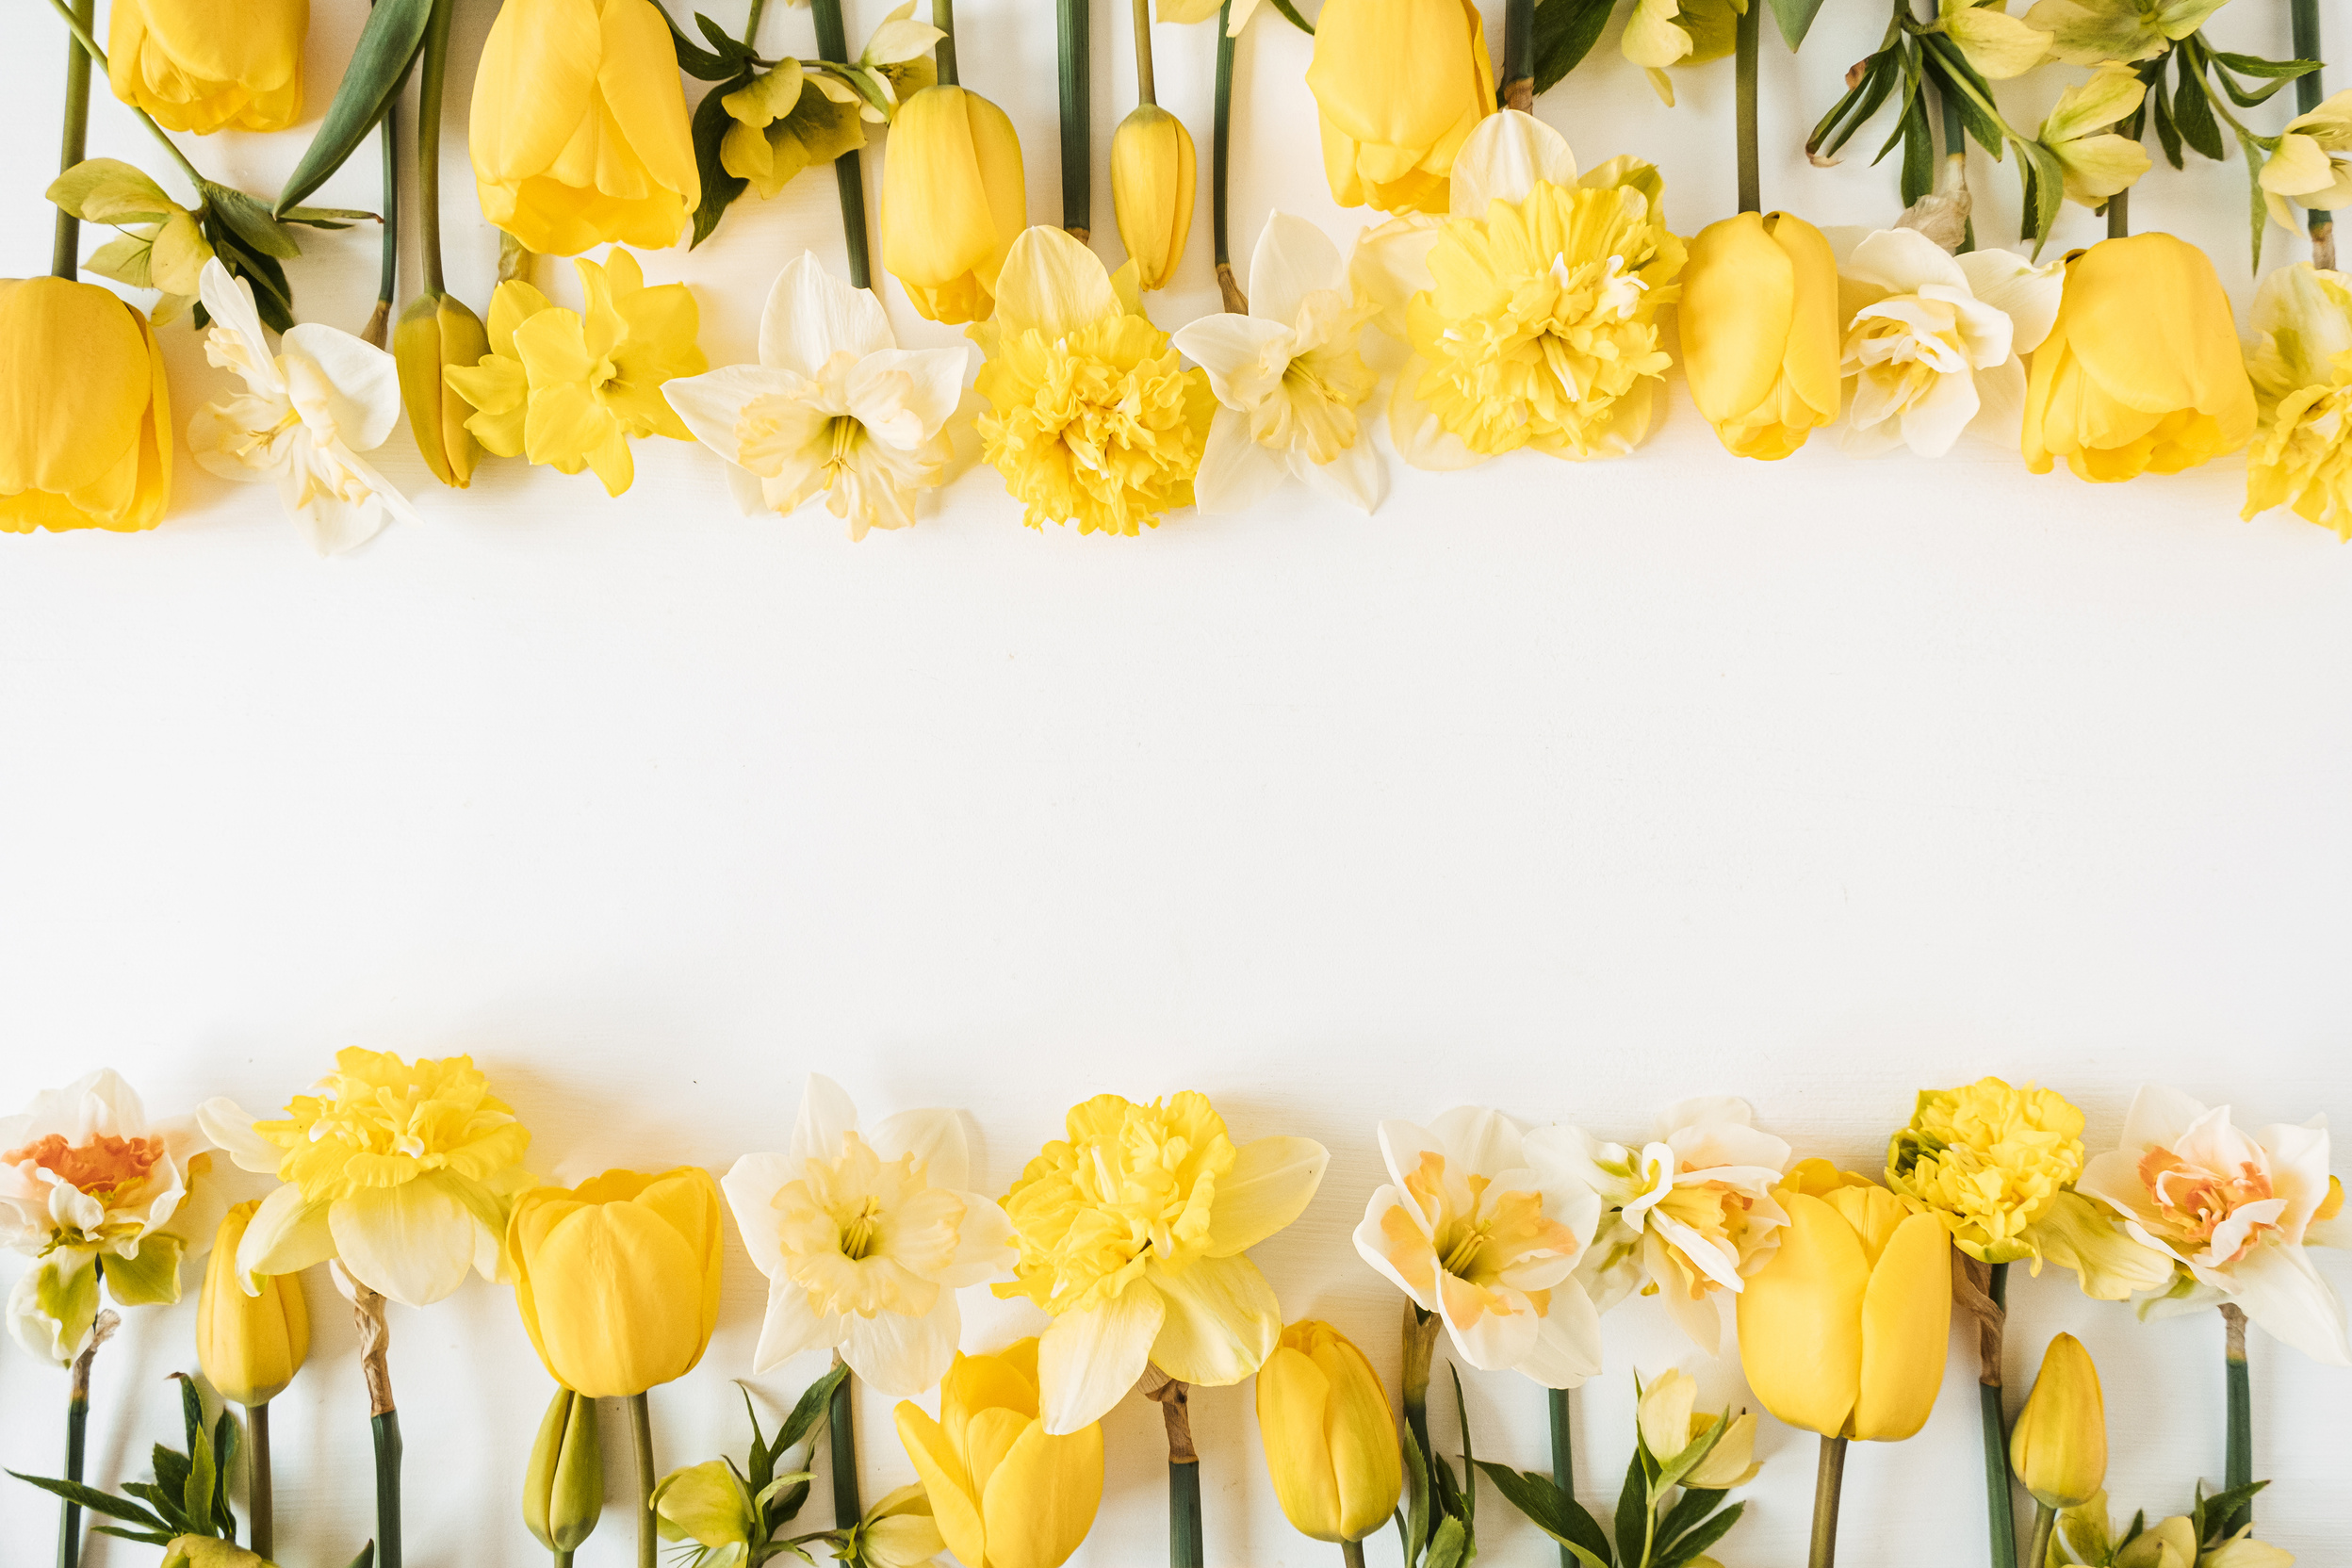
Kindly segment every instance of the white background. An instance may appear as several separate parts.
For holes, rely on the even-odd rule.
[[[317,562],[273,501],[180,464],[174,513],[157,532],[0,540],[0,1101],[111,1062],[163,1113],[216,1092],[275,1107],[350,1045],[476,1056],[532,1130],[538,1168],[567,1178],[781,1148],[805,1071],[836,1075],[872,1116],[923,1102],[969,1107],[986,1135],[976,1183],[999,1191],[1081,1097],[1206,1089],[1242,1136],[1302,1133],[1333,1151],[1322,1196],[1259,1255],[1291,1315],[1330,1317],[1393,1372],[1398,1303],[1347,1239],[1379,1174],[1374,1122],[1476,1101],[1632,1137],[1681,1096],[1738,1092],[1798,1148],[1870,1171],[1918,1088],[1996,1072],[2063,1087],[2110,1143],[2135,1084],[2166,1079],[2256,1121],[2352,1117],[2346,904],[2352,901],[2352,550],[2283,513],[2241,524],[2242,463],[2110,488],[2026,475],[2014,450],[1854,462],[1824,437],[1782,465],[1723,456],[1676,384],[1664,427],[1636,458],[1573,468],[1525,453],[1460,476],[1405,474],[1369,520],[1297,493],[1238,519],[1183,515],[1136,541],[1024,531],[992,471],[968,472],[919,529],[851,546],[829,514],[740,518],[707,453],[644,440],[632,494],[494,461],[464,495],[434,487],[400,433],[382,458],[425,515],[350,559]],[[502,1287],[480,1283],[392,1321],[416,1568],[541,1561],[517,1514],[518,1476],[548,1388]],[[2105,1373],[2118,1507],[2171,1512],[2222,1468],[2220,1326],[2211,1315],[2152,1326],[2019,1272],[2010,1371],[2016,1399],[2051,1331],[2082,1332]],[[1974,1381],[1958,1335],[1944,1400],[1916,1441],[1856,1449],[1847,1471],[1845,1560],[1936,1568],[1984,1560]],[[282,1558],[339,1566],[370,1528],[365,1396],[342,1303],[314,1280],[314,1362],[277,1407]],[[1660,162],[1685,233],[1731,209],[1730,63],[1687,74],[1669,111],[1615,51],[1622,20],[1542,108],[1588,162],[1634,149]],[[2262,1532],[2317,1564],[2341,1561],[2345,1373],[2256,1336],[2252,1352]],[[1767,41],[1765,198],[1830,223],[1891,219],[1892,168],[1808,169],[1797,146],[1885,15],[1837,4],[1799,60]],[[839,260],[832,180],[818,171],[769,204],[746,199],[702,250],[647,255],[649,279],[694,284],[713,364],[748,359],[767,281],[805,245]],[[1265,13],[1241,46],[1235,253],[1275,204],[1353,236],[1321,187],[1303,40]],[[46,268],[59,31],[28,3],[0,66],[3,272]],[[1053,21],[1044,0],[963,0],[965,81],[1004,103],[1024,136],[1032,219],[1058,219]],[[1273,1507],[1245,1387],[1198,1395],[1212,1568],[1331,1562]],[[90,1474],[102,1483],[143,1477],[147,1444],[178,1430],[167,1372],[191,1364],[192,1295],[179,1309],[140,1312],[99,1363]],[[1608,1319],[1609,1369],[1576,1403],[1582,1495],[1610,1503],[1630,1439],[1631,1372],[1690,1367],[1714,1401],[1747,1401],[1736,1361],[1708,1362],[1639,1298]],[[664,1466],[734,1451],[764,1284],[730,1238],[723,1325],[700,1371],[654,1396]],[[1086,1564],[1150,1564],[1164,1548],[1157,1413],[1132,1399],[1110,1417],[1111,1479]],[[1732,1568],[1798,1560],[1808,1520],[1815,1442],[1766,1420],[1750,1516],[1716,1554]],[[2249,291],[2242,167],[2155,171],[2133,212],[2205,244],[2243,307]],[[1208,258],[1209,31],[1159,29],[1162,93],[1200,138],[1203,188],[1184,271],[1152,308],[1168,326],[1216,307]],[[490,4],[466,0],[452,74],[447,198],[452,286],[482,309],[495,252],[464,173],[465,105]],[[65,1378],[0,1349],[0,1458],[18,1470],[56,1466]],[[369,236],[323,238],[294,268],[302,316],[358,327],[375,271]],[[1542,1467],[1542,1394],[1511,1374],[1466,1379],[1478,1451]],[[1103,160],[1133,88],[1124,15],[1096,15],[1098,248],[1117,262]],[[273,191],[308,131],[191,144],[216,176]],[[309,55],[313,126],[359,25],[356,0],[320,0]],[[615,1420],[607,1444],[614,1505],[582,1568],[630,1561],[627,1446]],[[179,422],[227,384],[177,326],[165,332]],[[2228,46],[2286,54],[2285,7],[2240,0],[2212,28]],[[859,1407],[868,1496],[909,1476],[882,1398]],[[46,1554],[53,1510],[2,1482],[0,1556]],[[1540,1568],[1552,1550],[1485,1494],[1486,1560]],[[101,87],[91,150],[165,165]],[[2014,172],[1976,156],[1988,241],[2014,228]],[[2057,66],[2003,91],[2023,126],[2078,73]],[[771,1417],[820,1369],[814,1358],[751,1383]],[[768,46],[811,50],[807,12],[774,7]],[[968,1343],[993,1347],[1021,1321],[982,1297]],[[374,206],[372,153],[320,199]],[[903,342],[953,343],[887,286]],[[146,1549],[97,1543],[91,1568],[153,1560]],[[2089,243],[2099,220],[2069,206],[2057,243]]]

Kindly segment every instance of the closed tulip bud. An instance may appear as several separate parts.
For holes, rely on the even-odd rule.
[[[921,1479],[939,1535],[963,1568],[1059,1568],[1083,1544],[1102,1500],[1103,1443],[1099,1421],[1064,1435],[1048,1434],[1039,1417],[1037,1338],[1028,1338],[992,1355],[957,1355],[940,1386],[938,1420],[908,1400],[894,1411],[898,1435]]]
[[[1778,1248],[1738,1297],[1738,1328],[1742,1365],[1760,1402],[1784,1422],[1828,1436],[1882,1441],[1907,1439],[1924,1426],[1939,1389],[1946,1362],[1951,1306],[1949,1233],[1934,1213],[1910,1214],[1893,1193],[1861,1176],[1811,1158],[1796,1165],[1772,1192],[1789,1217]]]
[[[594,1400],[559,1387],[547,1411],[530,1459],[523,1494],[523,1519],[533,1535],[550,1553],[570,1554],[593,1533],[602,1512],[604,1497],[597,1414]]]
[[[1164,288],[1181,261],[1189,231],[1197,182],[1194,143],[1180,120],[1161,107],[1150,104],[1138,106],[1117,129],[1111,151],[1111,178],[1117,223],[1123,245],[1135,265],[1137,288],[1147,291]]]
[[[2052,1511],[2079,1506],[2102,1492],[2107,1458],[2103,1398],[2096,1366],[2084,1347],[2072,1334],[2061,1333],[2048,1346],[2040,1372],[2012,1430],[2009,1460],[2018,1478],[2036,1501]]]
[[[608,242],[655,250],[677,243],[701,196],[676,51],[662,12],[650,0],[506,0],[491,27],[477,70],[469,123],[469,143],[482,214],[533,253],[570,255]]]
[[[714,1180],[701,1168],[683,1168],[657,1175],[612,1170],[570,1189],[542,1186],[516,1199],[506,1236],[521,1316],[545,1366],[560,1384],[589,1397],[629,1396],[681,1377],[699,1362],[715,1325],[721,1282],[722,1199]]]
[[[1494,81],[1480,14],[1467,0],[1331,0],[1317,16],[1307,82],[1317,102],[1325,172],[1333,199],[1343,206],[1367,205],[1387,212],[1446,213],[1453,158],[1481,119],[1496,110]]]
[[[170,497],[172,439],[162,356],[147,317],[101,286],[48,276],[0,282],[0,532],[95,528],[129,532],[150,529],[161,520]]]
[[[1768,460],[1784,458],[1804,446],[1812,429],[1830,423],[1839,413],[1842,383],[1838,281],[1835,255],[1821,230],[1787,213],[1743,213],[1707,226],[1691,242],[1683,273],[1680,327],[1688,380],[1693,400],[1726,449],[1739,456]]]
[[[1314,1539],[1333,1543],[1360,1540],[1384,1525],[1396,1507],[1402,1484],[1401,1458],[1395,1421],[1380,1379],[1359,1348],[1328,1324],[1307,1319],[1283,1329],[1278,1347],[1258,1371],[1255,1392],[1257,1418],[1277,1500],[1295,1528]]]
[[[207,1264],[198,1305],[196,1331],[199,1361],[206,1379],[225,1400],[249,1407],[266,1405],[288,1386],[305,1361],[310,1336],[306,1302],[296,1275],[254,1277],[253,1292],[237,1266],[237,1250],[260,1202],[253,1200],[232,1207],[220,1225]]]
[[[693,1541],[710,1553],[727,1553],[733,1547],[733,1560],[742,1562],[760,1524],[756,1501],[743,1481],[725,1461],[712,1461],[674,1472],[661,1482],[652,1494],[651,1505],[661,1538],[673,1542]]]
[[[490,350],[482,320],[464,303],[444,292],[420,296],[404,310],[393,335],[393,350],[411,432],[430,469],[444,485],[466,488],[481,449],[466,423],[477,412],[445,379],[443,371],[449,367],[473,368]]]
[[[122,102],[145,111],[168,129],[204,135],[224,128],[261,132],[285,130],[302,116],[301,62],[309,22],[309,0],[116,0],[110,8],[106,66],[111,89]]]
[[[2229,300],[2209,259],[2194,246],[2166,234],[2149,233],[2104,241],[2067,257],[2064,291],[2055,323],[2032,358],[2022,428],[2022,451],[2032,471],[2046,474],[2061,457],[2078,477],[2096,482],[2122,482],[2148,470],[2172,473],[2245,448],[2255,433],[2258,408],[2243,359]]]
[[[943,324],[986,320],[993,312],[997,277],[1012,243],[1026,225],[1026,199],[1019,141],[1009,118],[989,101],[958,86],[934,86],[914,93],[899,107],[886,148],[882,199],[882,250],[885,268],[901,282],[919,315]]]

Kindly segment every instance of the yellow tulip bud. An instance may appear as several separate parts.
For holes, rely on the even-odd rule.
[[[1789,1218],[1777,1250],[1737,1298],[1741,1362],[1758,1399],[1783,1422],[1830,1436],[1886,1442],[1907,1438],[1923,1427],[1936,1397],[1946,1362],[1951,1306],[1949,1233],[1936,1214],[1910,1214],[1893,1193],[1857,1174],[1838,1171],[1821,1159],[1801,1161],[1772,1192]]]
[[[1360,1540],[1384,1525],[1395,1509],[1403,1482],[1396,1426],[1380,1380],[1360,1349],[1328,1324],[1307,1319],[1283,1329],[1278,1347],[1258,1370],[1255,1388],[1256,1409],[1266,1462],[1280,1505],[1294,1527],[1313,1539],[1333,1543]]]
[[[2019,1480],[2040,1504],[2053,1510],[2077,1507],[2102,1492],[2107,1458],[2103,1398],[2095,1364],[2079,1339],[2063,1332],[2050,1343],[2038,1376],[2011,1432],[2010,1462]]]
[[[285,1390],[304,1364],[309,1345],[309,1327],[305,1298],[297,1275],[257,1276],[251,1293],[235,1262],[246,1231],[261,1203],[252,1200],[232,1207],[219,1226],[199,1298],[196,1329],[199,1362],[207,1380],[224,1399],[250,1407],[265,1405]]]
[[[106,47],[109,85],[120,101],[145,111],[168,129],[204,134],[225,128],[260,132],[285,130],[302,117],[301,62],[309,22],[309,0],[118,0],[111,6]]]
[[[570,1554],[594,1532],[601,1514],[604,1499],[597,1413],[593,1400],[560,1387],[549,1403],[530,1459],[522,1497],[526,1527],[550,1553]]]
[[[992,1355],[957,1356],[940,1386],[938,1420],[909,1400],[895,1407],[896,1429],[928,1497],[937,1529],[964,1568],[1059,1568],[1083,1544],[1101,1502],[1103,1470],[1102,1438],[1099,1421],[1064,1435],[1048,1435],[1039,1415],[1036,1338],[1028,1338]]]
[[[1446,213],[1453,158],[1481,119],[1496,110],[1494,80],[1479,11],[1465,0],[1329,0],[1317,17],[1307,82],[1317,102],[1325,172],[1334,200],[1343,206],[1366,205],[1388,212]]]
[[[691,1540],[708,1550],[724,1552],[728,1548],[747,1548],[760,1525],[756,1500],[735,1470],[724,1461],[711,1461],[675,1472],[661,1481],[650,1500],[661,1538],[675,1542]]]
[[[1111,180],[1117,222],[1122,242],[1135,265],[1138,289],[1147,291],[1164,288],[1182,259],[1189,229],[1197,182],[1194,143],[1179,119],[1155,105],[1139,105],[1120,124],[1114,137],[1111,155]]]
[[[611,241],[649,249],[676,244],[701,197],[676,51],[666,24],[652,0],[506,0],[491,27],[477,70],[469,123],[469,145],[483,215],[533,253],[570,255]]]
[[[524,1192],[515,1201],[507,1233],[519,1311],[543,1364],[560,1384],[590,1397],[628,1396],[681,1377],[699,1362],[715,1325],[721,1280],[721,1197],[714,1180],[700,1168],[682,1168],[657,1175],[611,1170],[572,1189],[543,1187]]]
[[[1026,226],[1026,197],[1018,139],[1008,117],[992,103],[958,86],[933,86],[909,96],[892,122],[885,155],[881,221],[883,264],[899,280],[918,312],[928,319],[952,324],[986,319],[993,313],[997,276],[1012,243]]]
[[[1841,384],[1838,266],[1826,238],[1815,226],[1786,213],[1743,213],[1707,226],[1691,242],[1682,278],[1680,327],[1687,375],[1693,400],[1726,449],[1736,455],[1767,460],[1781,459],[1804,446],[1812,429],[1830,423],[1840,412]]]
[[[429,467],[444,485],[466,488],[481,449],[466,423],[477,411],[446,381],[443,372],[448,367],[473,368],[490,350],[482,321],[461,301],[442,293],[420,296],[404,310],[393,335],[393,349],[411,431]]]
[[[2046,474],[2061,456],[2079,478],[2098,482],[2126,481],[2147,470],[2172,473],[2245,448],[2256,430],[2257,406],[2241,354],[2230,305],[2210,260],[2197,248],[2167,234],[2150,233],[2107,240],[2069,256],[2057,320],[2032,358],[2022,429],[2022,451],[2032,471]]]
[[[98,286],[46,276],[21,281],[0,280],[0,532],[93,528],[136,532],[157,525],[170,499],[172,444],[168,392],[160,350],[146,316]]]

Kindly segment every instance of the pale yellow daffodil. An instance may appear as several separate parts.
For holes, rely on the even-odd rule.
[[[2352,277],[2300,263],[2266,273],[2255,293],[2246,362],[2257,398],[2260,419],[2250,450],[2245,517],[2279,505],[2292,505],[2297,514],[2352,540]]]
[[[1917,1207],[1941,1216],[1960,1250],[1983,1263],[2001,1264],[2039,1257],[2033,1227],[2082,1175],[2083,1113],[2052,1089],[2013,1086],[2000,1078],[1988,1077],[1955,1089],[1920,1091],[1910,1123],[1890,1139],[1886,1176],[1889,1187]]]
[[[2129,66],[2110,63],[2064,92],[2042,123],[2037,139],[2056,158],[2063,170],[2066,198],[2093,208],[2134,184],[2152,164],[2138,140],[2105,129],[2139,108],[2147,89]]]

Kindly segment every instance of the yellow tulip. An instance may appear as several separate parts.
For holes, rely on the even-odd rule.
[[[1763,461],[1783,458],[1801,448],[1813,429],[1832,422],[1841,408],[1840,325],[1837,264],[1827,240],[1816,227],[1787,213],[1743,213],[1707,226],[1691,242],[1682,276],[1680,328],[1687,374],[1693,400],[1728,451]]]
[[[1946,1361],[1951,1305],[1949,1236],[1937,1215],[1909,1213],[1892,1191],[1814,1158],[1798,1163],[1773,1193],[1790,1217],[1778,1249],[1739,1295],[1738,1324],[1742,1364],[1758,1397],[1781,1421],[1828,1436],[1881,1441],[1907,1439],[1923,1426],[1936,1401]]]
[[[1026,199],[1019,141],[1010,120],[996,105],[958,86],[943,85],[919,90],[901,106],[890,132],[881,193],[883,265],[904,286],[917,312],[928,319],[950,324],[988,319],[993,310],[998,274],[1015,238],[1026,224]]]
[[[653,0],[506,0],[488,34],[478,67],[468,140],[483,215],[534,253],[569,255],[611,241],[655,249],[677,243],[701,196],[675,46]]]
[[[1380,1378],[1360,1349],[1328,1324],[1305,1319],[1283,1330],[1279,1346],[1255,1377],[1256,1412],[1270,1476],[1282,1509],[1295,1527],[1315,1540],[1336,1543],[1361,1540],[1385,1524],[1396,1507],[1403,1480],[1396,1422]]]
[[[560,1384],[590,1397],[629,1396],[683,1376],[699,1362],[715,1325],[721,1280],[721,1196],[708,1171],[689,1166],[657,1175],[612,1169],[572,1189],[539,1187],[517,1198],[506,1235],[522,1318],[546,1367]]]
[[[309,24],[309,0],[115,0],[110,11],[107,42],[109,86],[121,102],[141,108],[168,129],[204,134],[225,128],[261,132],[284,130],[302,117],[301,62]]]
[[[1194,143],[1179,119],[1154,104],[1139,105],[1116,130],[1111,152],[1111,180],[1117,223],[1121,239],[1136,268],[1138,290],[1149,291],[1164,287],[1181,261],[1189,231],[1197,182]]]
[[[2061,456],[2078,477],[2094,482],[2126,481],[2144,471],[2177,472],[2246,447],[2256,430],[2257,404],[2241,355],[2230,305],[2211,263],[2197,248],[2164,233],[2109,239],[2067,257],[2065,288],[2055,324],[2033,357],[2023,417],[2022,451],[2032,471],[2046,474]]]
[[[0,280],[0,532],[99,528],[126,532],[151,529],[161,520],[170,497],[172,448],[168,390],[160,350],[146,316],[98,286],[45,276],[21,281]]]
[[[2012,1468],[2035,1500],[2051,1511],[2077,1507],[2100,1494],[2105,1478],[2107,1452],[2102,1394],[2095,1364],[2084,1347],[2072,1334],[2061,1333],[2050,1343],[2038,1376],[2012,1430],[2009,1452]]]
[[[224,1399],[250,1407],[268,1404],[287,1387],[305,1361],[309,1343],[308,1309],[297,1275],[256,1277],[252,1294],[237,1266],[237,1249],[261,1202],[253,1200],[232,1207],[218,1229],[199,1299],[196,1331],[199,1361],[204,1374]]]
[[[968,1568],[1056,1568],[1074,1553],[1090,1528],[1101,1501],[1103,1473],[1102,1437],[1099,1421],[1064,1435],[1048,1435],[1039,1417],[1037,1338],[1028,1338],[992,1355],[957,1355],[939,1390],[940,1417],[935,1420],[910,1400],[895,1407],[896,1429],[927,1494],[937,1526],[950,1551]]]
[[[477,411],[443,377],[447,368],[474,368],[489,351],[488,337],[480,318],[459,300],[444,293],[420,296],[404,310],[393,335],[393,349],[410,429],[430,469],[443,484],[466,489],[481,452],[466,422]]]
[[[1343,206],[1369,205],[1381,211],[1446,214],[1453,159],[1474,127],[1496,109],[1494,75],[1479,11],[1465,0],[1330,0],[1318,15],[1307,81],[1318,104],[1325,172],[1334,200]]]

